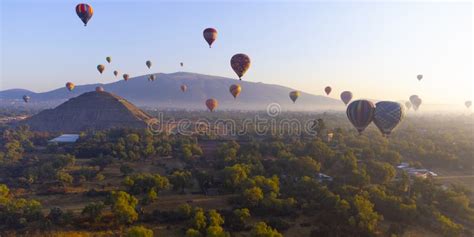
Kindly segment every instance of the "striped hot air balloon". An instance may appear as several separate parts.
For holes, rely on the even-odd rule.
[[[349,104],[346,111],[346,114],[349,120],[358,131],[360,135],[365,129],[373,120],[375,107],[373,103],[369,101],[365,100],[356,100]]]
[[[397,125],[401,122],[404,117],[405,112],[402,105],[400,103],[388,101],[381,101],[376,103],[375,107],[374,116],[374,123],[384,136],[388,136]]]
[[[78,16],[82,21],[84,24],[84,26],[87,26],[88,21],[90,20],[93,15],[94,10],[93,9],[89,4],[81,3],[76,6],[76,12]]]

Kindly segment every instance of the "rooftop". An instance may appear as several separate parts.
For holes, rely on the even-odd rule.
[[[79,134],[64,134],[60,136],[53,139],[49,140],[50,143],[72,143],[76,142],[79,138]]]

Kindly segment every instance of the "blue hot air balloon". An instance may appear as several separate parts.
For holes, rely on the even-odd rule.
[[[388,101],[381,101],[376,104],[374,115],[374,123],[384,136],[389,136],[392,131],[402,120],[404,116],[405,112],[403,107],[400,103]]]

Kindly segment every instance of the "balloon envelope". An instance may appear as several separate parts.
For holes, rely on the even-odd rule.
[[[423,77],[422,73],[421,75],[420,73],[418,76],[417,74],[417,79],[420,81]]]
[[[75,85],[71,82],[67,82],[66,84],[66,88],[70,91],[72,91],[75,87]]]
[[[466,101],[465,104],[466,107],[469,108],[470,108],[471,104],[472,106],[472,101]]]
[[[146,60],[146,66],[150,69],[152,65],[152,63],[149,59],[147,62]]]
[[[206,100],[206,105],[207,107],[211,112],[214,111],[215,107],[216,109],[218,105],[218,101],[215,99],[211,98],[211,99]]]
[[[116,70],[112,73],[116,76],[117,76],[119,72]]]
[[[300,92],[298,91],[291,91],[289,94],[290,99],[293,101],[294,104],[300,95]]]
[[[203,32],[203,34],[204,38],[209,45],[209,47],[210,49],[213,43],[217,38],[217,30],[213,28],[206,28]]]
[[[409,99],[412,105],[414,110],[417,111],[422,102],[421,98],[418,97],[418,95],[413,95],[409,97]]]
[[[107,58],[106,56],[106,61],[109,63],[111,63],[111,57],[109,55]]]
[[[332,90],[333,89],[329,86],[325,87],[325,92],[328,96]]]
[[[184,84],[183,83],[180,87],[180,88],[182,92],[186,92],[187,88],[188,87]]]
[[[23,98],[24,102],[28,103],[30,99],[30,97],[26,95],[25,95],[21,98]]]
[[[341,99],[345,104],[346,105],[351,101],[353,96],[351,92],[349,91],[345,91],[341,93],[340,97]]]
[[[410,101],[406,101],[405,103],[405,107],[409,110],[412,106],[412,105]]]
[[[93,15],[93,9],[90,5],[82,3],[76,6],[76,13],[80,19],[81,19],[84,24],[84,26],[87,26],[88,21],[90,20]]]
[[[381,132],[385,136],[390,134],[395,127],[401,122],[404,116],[405,112],[401,104],[396,102],[386,101],[381,101],[375,104],[375,108],[374,117],[373,119],[374,123]]]
[[[148,80],[150,81],[154,81],[156,78],[157,77],[153,74],[151,75],[149,75]]]
[[[230,86],[229,90],[230,92],[234,98],[234,99],[240,94],[241,90],[241,86],[237,84],[234,84]]]
[[[105,69],[105,66],[101,64],[100,63],[97,67],[97,69],[102,75],[102,73]]]
[[[103,92],[104,90],[105,89],[101,86],[99,86],[95,88],[95,91],[98,92]]]
[[[126,82],[129,78],[129,75],[127,74],[123,74],[123,78]]]
[[[235,54],[231,59],[230,64],[231,62],[231,66],[235,73],[238,75],[239,79],[246,73],[250,66],[251,62],[249,57],[245,54],[238,53],[240,54]]]
[[[346,110],[346,114],[349,120],[352,124],[358,131],[360,134],[373,120],[375,107],[373,103],[369,101],[365,100],[356,100],[349,104]]]
[[[181,61],[180,66],[183,67],[184,65],[183,61],[182,63]]]

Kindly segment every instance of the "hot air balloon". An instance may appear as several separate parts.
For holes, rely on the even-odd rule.
[[[127,74],[123,74],[123,78],[126,82],[129,78],[129,75]]]
[[[340,97],[341,99],[345,104],[346,105],[351,101],[353,96],[351,92],[349,91],[345,91],[341,93]]]
[[[412,105],[413,105],[413,109],[416,111],[417,111],[422,102],[421,98],[418,97],[418,95],[413,95],[409,97],[409,99]]]
[[[93,9],[90,5],[82,3],[76,6],[76,12],[77,14],[84,24],[84,26],[87,26],[88,21],[90,20],[93,14]]]
[[[101,64],[100,64],[97,66],[97,70],[102,74],[103,70],[104,72],[105,66]]]
[[[466,101],[465,104],[466,107],[469,108],[470,108],[471,104],[472,106],[472,101]]]
[[[374,123],[384,136],[389,136],[392,131],[402,120],[404,116],[404,110],[401,104],[396,102],[386,101],[381,101],[375,104],[375,108],[374,115],[373,119]]]
[[[25,95],[22,97],[25,103],[28,103],[30,99],[30,97],[26,95]]]
[[[204,38],[209,45],[209,47],[210,49],[213,43],[217,38],[217,30],[213,28],[206,28],[203,32],[203,34]]]
[[[106,56],[106,61],[109,63],[111,63],[111,57],[109,55],[107,58]]]
[[[148,80],[150,81],[154,81],[156,78],[157,77],[153,74],[151,75],[149,75]]]
[[[152,65],[152,63],[149,59],[147,62],[146,60],[146,66],[150,69]]]
[[[182,92],[186,92],[187,90],[187,86],[184,84],[183,83],[180,87],[180,88]]]
[[[212,113],[216,107],[217,109],[218,103],[219,102],[215,99],[211,98],[211,99],[206,100],[206,105],[208,109],[209,109]]]
[[[95,88],[95,91],[98,92],[103,92],[104,90],[105,89],[101,86],[99,86]]]
[[[332,90],[333,89],[329,86],[325,87],[325,92],[328,96]]]
[[[234,99],[240,94],[241,90],[241,86],[237,84],[234,84],[230,86],[229,90],[230,92],[234,98]]]
[[[421,75],[420,73],[418,76],[417,74],[417,79],[420,81],[423,77],[422,73]]]
[[[231,59],[230,64],[231,62],[231,66],[234,71],[238,76],[241,81],[241,78],[246,72],[249,68],[251,63],[250,58],[245,54],[238,53],[240,54],[235,54]]]
[[[117,76],[119,72],[116,70],[112,73],[116,76],[115,77]]]
[[[346,114],[348,118],[355,128],[358,130],[359,134],[361,134],[364,129],[372,122],[374,115],[374,111],[375,107],[373,103],[369,101],[365,100],[356,100],[349,104],[346,111]]]
[[[183,67],[184,65],[184,63],[182,62],[180,62],[180,66]]]
[[[290,99],[293,101],[294,104],[295,102],[298,98],[300,96],[300,92],[298,91],[291,91],[289,94]]]
[[[66,88],[70,91],[72,91],[75,87],[75,85],[71,82],[67,82],[66,84]]]
[[[412,106],[412,105],[410,101],[406,101],[405,103],[405,107],[409,110]]]

